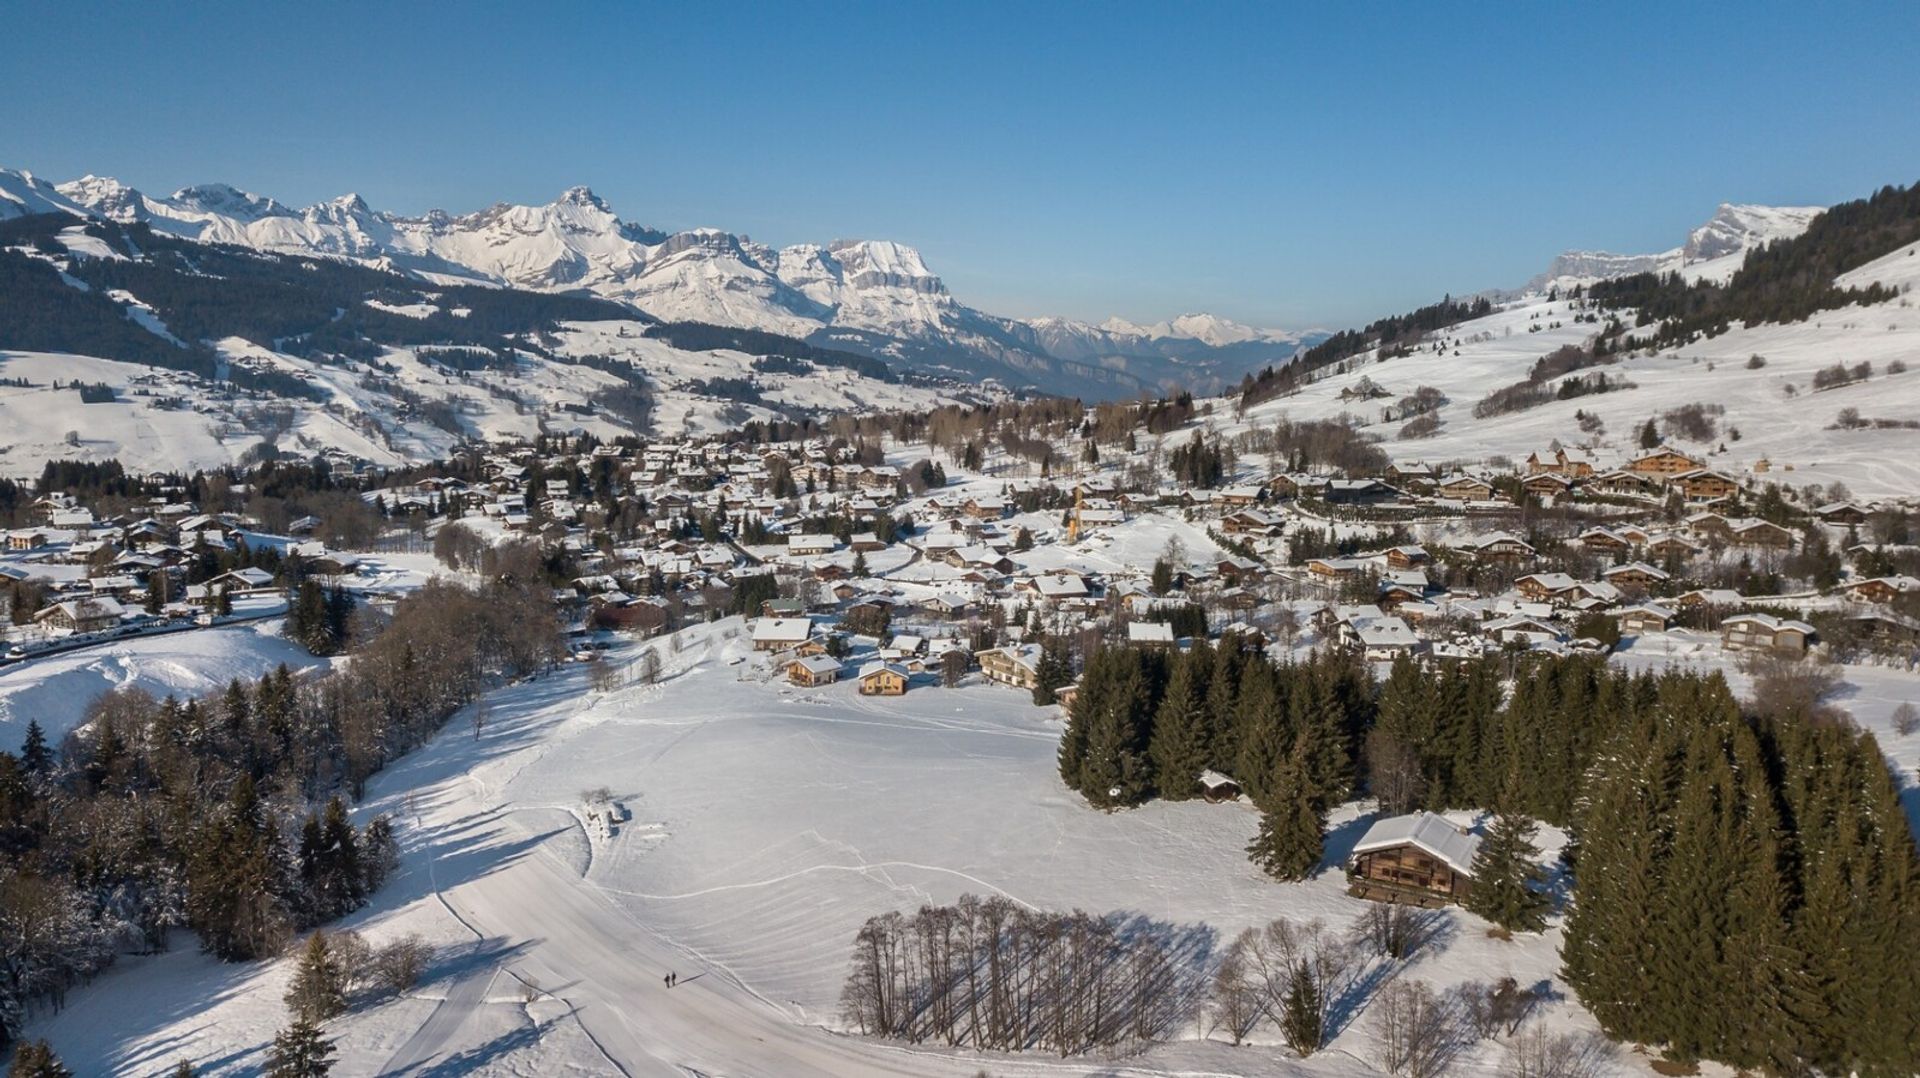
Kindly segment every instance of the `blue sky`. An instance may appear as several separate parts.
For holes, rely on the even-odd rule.
[[[1302,5],[934,4],[270,4],[104,5],[0,0],[0,163],[63,181],[91,170],[157,192],[215,179],[301,205],[353,190],[381,209],[471,211],[496,201],[545,202],[576,182],[590,185],[625,218],[668,229],[713,224],[777,244],[847,237],[891,237],[918,246],[960,299],[999,313],[1154,319],[1202,309],[1268,325],[1345,325],[1456,293],[1521,283],[1567,246],[1642,252],[1674,246],[1721,201],[1822,205],[1920,178],[1919,4]]]

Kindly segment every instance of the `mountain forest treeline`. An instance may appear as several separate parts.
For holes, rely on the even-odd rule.
[[[1775,241],[1748,253],[1742,265],[1725,284],[1707,280],[1688,282],[1676,273],[1642,273],[1594,283],[1585,296],[1602,309],[1637,309],[1637,327],[1649,331],[1641,334],[1619,325],[1612,327],[1616,347],[1672,347],[1724,333],[1735,323],[1784,323],[1804,320],[1819,312],[1852,305],[1884,302],[1897,297],[1895,289],[1876,283],[1859,288],[1837,285],[1837,277],[1920,239],[1920,183],[1910,187],[1888,186],[1867,198],[1841,203],[1816,216],[1802,235]]]

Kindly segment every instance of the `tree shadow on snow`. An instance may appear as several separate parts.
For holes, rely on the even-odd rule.
[[[534,1049],[559,1018],[539,1023],[526,1018],[521,1025],[478,1046],[453,1053],[439,1060],[386,1072],[391,1078],[453,1078],[478,1073],[491,1064],[524,1049]]]

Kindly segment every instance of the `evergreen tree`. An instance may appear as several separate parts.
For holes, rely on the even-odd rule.
[[[1149,751],[1161,796],[1169,800],[1189,800],[1197,792],[1200,772],[1209,766],[1209,755],[1205,737],[1204,699],[1196,675],[1196,668],[1201,661],[1210,661],[1210,656],[1191,653],[1175,657],[1165,693],[1155,716]]]
[[[1302,1058],[1309,1056],[1320,1047],[1324,1038],[1325,1001],[1322,989],[1309,963],[1302,959],[1295,967],[1282,1002],[1281,1028],[1284,1040]]]
[[[1280,880],[1306,879],[1317,868],[1322,857],[1325,825],[1324,811],[1312,786],[1307,771],[1308,748],[1304,738],[1300,738],[1276,771],[1266,802],[1261,805],[1262,813],[1257,835],[1247,849],[1251,859],[1266,873]]]
[[[182,1060],[178,1062],[173,1070],[169,1073],[171,1078],[194,1078],[196,1072],[189,1061]]]
[[[13,1061],[8,1072],[9,1078],[72,1078],[72,1071],[63,1065],[45,1040],[24,1041],[16,1048]]]
[[[1538,864],[1538,850],[1533,842],[1535,826],[1532,820],[1503,804],[1492,820],[1480,842],[1473,864],[1473,883],[1465,907],[1508,931],[1537,932],[1544,928],[1546,913],[1550,906],[1550,897],[1544,892],[1545,878]],[[1509,777],[1509,787],[1518,786],[1518,773]]]
[[[1230,774],[1235,773],[1240,740],[1237,718],[1237,700],[1243,660],[1242,651],[1237,645],[1225,644],[1213,651],[1213,669],[1208,675],[1204,709],[1204,735],[1209,751],[1209,767]]]
[[[47,743],[44,731],[36,719],[30,719],[25,734],[20,756],[21,767],[30,775],[43,776],[50,772],[52,765],[52,754]]]
[[[334,1045],[322,1036],[317,1024],[304,1018],[299,1018],[276,1034],[268,1056],[267,1078],[325,1078],[331,1071]]]
[[[1163,557],[1156,560],[1152,566],[1149,584],[1153,593],[1158,596],[1165,596],[1172,591],[1174,584],[1174,566],[1169,559]]]
[[[323,931],[316,931],[309,936],[284,999],[291,1013],[300,1019],[317,1024],[345,1012],[346,1008],[343,972],[333,954],[327,937]]]
[[[1043,642],[1041,654],[1036,665],[1036,680],[1032,692],[1032,699],[1035,706],[1050,706],[1056,702],[1056,693],[1058,689],[1072,683],[1073,675],[1071,660],[1067,650],[1065,641],[1058,637],[1049,637]]]
[[[278,827],[261,804],[251,779],[243,775],[237,782],[225,808],[198,838],[188,856],[186,917],[208,951],[225,960],[253,959],[273,952],[284,939],[288,921],[285,897],[288,891],[285,866],[278,857]]]
[[[1307,782],[1315,797],[1324,806],[1340,803],[1351,793],[1353,765],[1348,730],[1349,708],[1343,703],[1338,685],[1339,672],[1316,662],[1303,669],[1302,690],[1289,697],[1291,724],[1298,738],[1303,739]]]
[[[1270,662],[1254,660],[1243,666],[1236,707],[1237,753],[1231,772],[1252,801],[1259,805],[1265,802],[1278,768],[1291,743],[1280,686],[1280,674]]]
[[[1158,704],[1154,673],[1139,650],[1129,648],[1105,648],[1090,659],[1073,707],[1074,728],[1062,739],[1062,775],[1067,775],[1070,745],[1078,757],[1072,785],[1095,806],[1108,809],[1136,805],[1153,792],[1153,774],[1147,750],[1151,714]]]

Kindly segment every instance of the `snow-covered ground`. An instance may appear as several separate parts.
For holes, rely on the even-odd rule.
[[[866,916],[974,894],[1002,894],[1035,907],[1128,913],[1229,938],[1241,928],[1283,915],[1345,928],[1364,907],[1345,894],[1338,866],[1368,821],[1364,802],[1343,807],[1331,821],[1326,867],[1313,881],[1279,885],[1259,875],[1242,852],[1257,823],[1248,805],[1156,804],[1116,815],[1092,811],[1062,787],[1053,767],[1059,720],[1017,692],[972,682],[953,690],[920,683],[903,699],[862,699],[851,684],[801,690],[764,677],[737,619],[682,631],[682,648],[661,647],[666,678],[596,695],[577,666],[494,694],[482,733],[457,717],[435,741],[377,777],[362,812],[394,812],[405,822],[403,870],[369,908],[346,922],[376,942],[414,931],[441,945],[441,956],[421,990],[330,1023],[345,1074],[968,1075],[982,1068],[1005,1075],[1366,1073],[1373,1057],[1363,1009],[1324,1052],[1303,1064],[1268,1042],[1235,1049],[1220,1041],[1177,1040],[1125,1061],[956,1056],[872,1043],[830,1032],[851,937]],[[153,1074],[189,1057],[208,1074],[255,1075],[282,1010],[287,962],[225,967],[192,952],[186,936],[174,954],[127,961],[35,1026],[80,1073]],[[1474,916],[1449,910],[1440,939],[1402,974],[1440,985],[1512,975],[1526,985],[1546,981],[1558,992],[1542,1020],[1560,1029],[1593,1028],[1556,977],[1558,930],[1503,943]],[[1897,700],[1920,696],[1920,676],[1884,667],[1848,667],[1839,703],[1876,731],[1904,770],[1920,762],[1920,737],[1896,738],[1885,726]],[[1709,637],[1678,633],[1634,640],[1620,661],[1639,667],[1684,662],[1738,671]],[[628,813],[611,838],[590,837],[579,814],[583,790],[605,785]],[[1462,1062],[1467,1072],[1494,1073],[1501,1053],[1484,1044]],[[638,645],[614,652],[619,663],[637,662]],[[1622,1070],[1643,1071],[1644,1059],[1626,1055]],[[683,980],[670,992],[660,982],[670,969]],[[1542,834],[1549,856],[1561,837]]]
[[[1534,294],[1439,334],[1449,344],[1436,350],[1430,342],[1409,356],[1359,364],[1354,370],[1317,381],[1295,395],[1258,404],[1237,420],[1226,405],[1217,422],[1230,431],[1284,417],[1297,420],[1354,415],[1396,461],[1477,463],[1496,455],[1518,460],[1556,440],[1569,447],[1592,443],[1602,454],[1623,460],[1638,449],[1635,437],[1644,421],[1693,402],[1723,408],[1717,437],[1706,443],[1675,443],[1708,458],[1708,466],[1741,476],[1763,457],[1771,464],[1766,478],[1795,486],[1842,481],[1860,498],[1911,498],[1920,490],[1920,461],[1913,455],[1920,433],[1910,429],[1836,429],[1837,413],[1849,406],[1871,420],[1920,418],[1920,314],[1904,295],[1886,303],[1822,312],[1804,323],[1743,327],[1684,348],[1579,372],[1582,377],[1598,372],[1634,383],[1630,389],[1549,402],[1515,413],[1476,420],[1473,405],[1489,392],[1523,380],[1536,359],[1564,345],[1584,343],[1600,327],[1575,321],[1570,303]],[[1399,441],[1401,421],[1383,422],[1380,411],[1423,386],[1434,386],[1447,396],[1437,436]],[[1920,275],[1920,257],[1896,252],[1842,279],[1848,283],[1882,280],[1904,286]],[[1839,362],[1850,366],[1865,361],[1874,365],[1870,380],[1815,393],[1811,385],[1814,372]],[[1365,377],[1391,393],[1368,401],[1340,398]],[[1583,434],[1574,413],[1581,411],[1598,416],[1605,427],[1597,436]],[[1895,361],[1916,369],[1889,375]],[[1763,356],[1764,366],[1749,368],[1753,355]]]
[[[219,691],[233,679],[253,680],[283,664],[296,671],[323,664],[305,649],[281,636],[282,623],[278,619],[125,639],[0,667],[0,750],[17,751],[29,720],[37,719],[53,744],[81,722],[89,705],[103,692],[121,688],[137,688],[157,696],[196,697]]]

